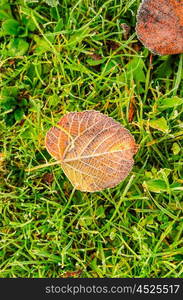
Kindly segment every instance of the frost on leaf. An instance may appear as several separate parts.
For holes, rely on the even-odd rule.
[[[74,112],[69,113],[60,119],[57,126],[52,127],[47,133],[46,138],[46,147],[48,151],[55,159],[59,161],[64,172],[76,189],[83,191],[93,192],[116,186],[120,182],[128,175],[133,165],[133,155],[136,153],[137,149],[134,139],[127,129],[123,128],[120,124],[109,117],[99,112],[91,110],[92,111]]]
[[[137,18],[136,32],[139,39],[149,50],[156,54],[163,55],[177,54],[183,52],[183,0],[143,0],[139,8]]]

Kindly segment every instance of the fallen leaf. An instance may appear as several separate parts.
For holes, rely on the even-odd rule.
[[[139,8],[137,16],[137,20],[136,31],[138,37],[142,44],[155,54],[164,55],[183,53],[183,5],[182,1],[174,0],[143,0]]]
[[[120,24],[120,26],[123,30],[123,35],[125,40],[127,40],[129,36],[131,29],[131,28],[128,24],[124,23]]]
[[[69,271],[65,272],[63,278],[71,278],[75,277],[79,278],[79,277],[83,271],[84,270],[79,270],[75,271]]]
[[[117,50],[120,46],[121,45],[117,42],[112,40],[107,40],[106,43],[109,51],[110,49],[113,50]]]
[[[97,53],[91,53],[93,54],[88,54],[88,57],[89,55],[92,59],[97,61],[102,59],[102,56]]]
[[[5,158],[5,154],[4,153],[0,153],[0,170],[2,170],[4,164]]]
[[[54,177],[52,173],[45,173],[43,176],[43,182],[44,182],[49,185],[51,185],[51,184],[53,181]]]
[[[122,125],[111,118],[97,111],[91,110],[92,111],[74,112],[69,113],[60,119],[57,126],[52,127],[47,133],[45,143],[48,151],[60,164],[65,174],[76,189],[83,191],[93,192],[116,186],[120,182],[127,177],[134,163],[133,156],[137,151],[137,146],[133,137],[128,130],[121,126]]]
[[[135,113],[135,98],[133,94],[132,97],[130,99],[129,109],[128,114],[128,122],[132,123],[131,122],[133,121]]]

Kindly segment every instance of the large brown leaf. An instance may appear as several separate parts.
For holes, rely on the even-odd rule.
[[[138,12],[136,30],[138,36],[141,42],[149,49],[155,54],[166,55],[182,53],[183,51],[183,0],[143,0]]]
[[[99,112],[91,110],[92,111],[74,112],[69,113],[61,118],[57,126],[52,127],[47,133],[46,138],[46,147],[48,151],[56,160],[60,161],[61,166],[65,174],[69,179],[75,188],[79,190],[91,192],[98,191],[116,186],[121,181],[128,175],[133,165],[133,155],[136,153],[137,149],[134,139],[127,129],[123,128],[120,124],[109,117]]]

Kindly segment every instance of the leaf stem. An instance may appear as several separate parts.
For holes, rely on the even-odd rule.
[[[56,164],[61,164],[62,161],[61,160],[57,160],[57,161],[50,163],[43,164],[36,166],[32,168],[25,169],[26,172],[31,172],[38,169],[44,168],[49,166],[58,165]]]

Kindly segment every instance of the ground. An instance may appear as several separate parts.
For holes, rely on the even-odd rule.
[[[135,32],[136,16],[140,1],[136,0],[65,0],[61,1],[1,0],[0,9],[0,71],[0,222],[1,226],[0,255],[0,277],[150,277],[183,277],[183,237],[182,194],[183,190],[182,165],[182,131],[183,91],[182,55],[162,56],[152,55],[138,40]],[[114,188],[94,193],[75,191],[63,173],[59,165],[45,167],[29,172],[30,168],[55,161],[45,149],[45,135],[48,129],[60,119],[66,112],[88,110],[95,109],[115,119],[128,129],[134,137],[140,148],[134,158],[135,162],[133,169],[125,180]]]

